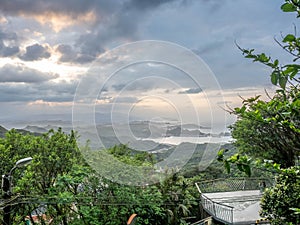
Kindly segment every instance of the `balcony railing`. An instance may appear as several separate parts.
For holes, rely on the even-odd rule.
[[[202,194],[201,197],[201,203],[204,209],[212,216],[216,219],[226,224],[232,224],[233,222],[233,207],[220,203],[214,201],[206,196]]]
[[[229,178],[227,179],[219,179],[202,182],[196,183],[196,187],[201,194],[201,202],[203,209],[211,215],[215,219],[225,224],[234,224],[234,207],[223,203],[227,200],[225,195],[223,201],[209,198],[205,193],[231,192],[242,191],[263,190],[264,188],[272,186],[273,184],[272,180],[261,178]],[[243,196],[243,199],[239,199],[241,201],[259,201],[260,196]],[[237,199],[231,198],[232,201],[236,201]]]

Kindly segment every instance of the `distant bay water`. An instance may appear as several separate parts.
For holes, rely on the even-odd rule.
[[[191,143],[198,144],[213,143],[217,143],[222,144],[231,143],[233,140],[234,139],[230,136],[219,136],[215,137],[211,136],[203,137],[181,137],[169,136],[171,137],[153,138],[145,138],[140,140],[144,140],[153,141],[157,143],[164,144],[178,145],[182,143]]]

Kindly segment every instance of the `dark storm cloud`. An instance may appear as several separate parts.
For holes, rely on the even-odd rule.
[[[75,0],[63,0],[65,1],[57,0],[34,0],[36,1],[28,0],[0,0],[1,6],[0,10],[4,13],[7,14],[17,15],[15,14],[26,14],[39,15],[45,12],[63,13],[78,14],[90,11],[91,10],[96,11],[99,15],[104,14],[109,14],[117,10],[118,8],[123,7],[123,10],[144,10],[153,9],[167,3],[177,1],[187,3],[191,1],[175,0],[116,0],[112,1],[102,0],[93,0],[89,1]],[[209,0],[209,2],[219,2],[217,1]],[[204,2],[208,2],[207,0],[203,0]]]
[[[0,41],[0,56],[4,57],[8,57],[16,55],[18,52],[19,54],[19,47],[15,46],[11,47],[8,47],[3,44],[3,42],[1,43]]]
[[[65,62],[73,61],[76,57],[76,54],[73,49],[72,46],[68,45],[64,45],[62,44],[58,46],[56,50],[63,55],[60,57],[60,61]]]
[[[14,32],[6,32],[2,30],[0,30],[0,39],[3,40],[17,40],[17,34]]]
[[[151,1],[145,0],[132,0],[130,1],[124,1],[123,4],[120,4],[114,9],[112,14],[107,16],[103,21],[99,20],[99,26],[95,27],[93,31],[86,34],[83,34],[77,39],[73,53],[70,55],[62,56],[61,60],[77,62],[78,63],[83,63],[91,61],[105,51],[105,46],[113,40],[114,42],[119,43],[126,41],[135,40],[138,38],[137,31],[138,33],[139,24],[145,17],[149,11],[159,7],[159,6],[176,0]],[[79,49],[75,54],[75,48]],[[85,56],[90,58],[81,58]]]
[[[173,0],[150,0],[152,1],[146,0],[132,0],[128,2],[128,6],[131,7],[133,7],[137,9],[142,10],[150,8],[155,8],[159,6],[160,5],[170,2],[175,1]]]
[[[25,0],[21,1],[17,0],[0,0],[1,6],[0,10],[6,14],[10,14],[14,15],[19,14],[39,15],[48,12],[61,13],[78,14],[86,12],[93,10],[100,16],[109,14],[116,11],[122,6],[124,11],[130,10],[146,10],[156,8],[163,4],[174,1],[179,1],[177,0],[126,0],[113,0],[115,1],[99,0],[86,1],[78,0],[50,0],[52,1],[44,0]]]
[[[199,87],[197,88],[191,88],[184,91],[179,92],[178,94],[197,94],[202,92],[203,90]]]
[[[120,1],[116,1],[98,0],[94,1],[70,0],[63,0],[65,1],[57,0],[50,0],[52,1],[44,0],[34,0],[36,1],[29,0],[25,0],[21,1],[17,0],[0,0],[1,6],[0,10],[6,14],[10,14],[14,15],[19,14],[36,15],[40,15],[46,12],[62,13],[66,14],[70,14],[74,15],[90,11],[91,10],[95,10],[102,13],[106,12],[110,12],[114,9],[116,4],[119,4]]]
[[[99,32],[97,27],[100,23],[100,27],[104,28],[104,31],[109,30],[109,21],[112,14],[116,14],[123,4],[121,0],[112,1],[102,0],[89,1],[75,0],[65,0],[67,1],[55,0],[48,1],[42,0],[33,1],[29,0],[20,1],[16,0],[0,0],[0,11],[5,15],[19,15],[28,17],[39,18],[35,16],[40,16],[44,17],[48,15],[59,17],[60,15],[69,16],[69,19],[75,21],[79,19],[87,13],[92,12],[96,19],[90,22],[91,29]],[[100,53],[104,52],[103,47],[98,44],[100,40],[97,35],[81,34],[76,43],[72,48],[72,52],[64,54],[62,49],[62,54],[61,61],[64,62],[85,63],[90,62],[96,58]],[[19,57],[23,60],[30,61],[50,57],[50,54],[44,46],[43,46],[37,44],[32,46],[28,46],[25,53]],[[2,56],[16,54],[19,50],[17,47],[13,48],[7,48],[1,51],[1,36],[0,38],[0,53]],[[109,36],[103,39],[109,39]]]
[[[6,84],[0,83],[0,102],[6,102],[23,101],[27,101],[32,99],[32,96],[36,95],[37,93],[32,90],[28,84],[23,84],[25,83],[19,84]]]
[[[32,69],[21,66],[16,66],[7,64],[1,68],[0,69],[0,83],[14,82],[17,83],[23,82],[24,83],[39,83],[47,81],[53,79],[57,78],[58,76],[57,74],[47,73],[45,73]]]
[[[5,32],[2,30],[0,30],[0,56],[3,57],[9,57],[15,55],[19,52],[19,47],[14,45],[10,46],[8,46],[3,42],[8,41],[9,41],[13,43],[17,42],[17,34],[14,32]]]
[[[139,39],[139,30],[141,23],[147,16],[151,12],[174,2],[178,2],[182,4],[190,4],[194,0],[117,0],[113,1],[99,0],[88,1],[76,0],[68,0],[64,1],[58,0],[53,0],[49,1],[43,0],[35,0],[37,1],[25,0],[21,1],[17,0],[0,0],[1,5],[0,10],[6,15],[20,15],[33,16],[37,16],[56,15],[59,19],[59,15],[68,15],[70,19],[75,21],[86,13],[91,12],[95,15],[95,20],[90,22],[88,31],[79,35],[73,44],[61,42],[57,50],[61,53],[60,62],[71,62],[81,64],[91,62],[104,52],[107,46],[116,45],[130,41],[134,41]],[[19,57],[24,60],[35,60],[50,57],[50,53],[41,46],[31,46],[26,49],[26,53]],[[15,48],[6,49],[5,55],[14,54],[19,50],[16,46]],[[201,0],[204,2],[214,3],[219,2],[214,0]]]
[[[61,44],[63,45],[59,45],[56,50],[57,51],[61,54],[61,57],[59,59],[60,62],[71,62],[83,64],[84,63],[90,62],[94,60],[94,57],[93,57],[86,55],[81,54],[75,51],[72,46],[68,45],[65,45]]]
[[[73,101],[76,88],[78,84],[76,81],[69,81],[71,82],[64,81],[56,82],[51,81],[43,83],[40,85],[34,85],[34,87],[37,91],[37,93],[41,93],[40,95],[40,99],[51,102],[58,102]]]
[[[57,51],[61,54],[61,57],[59,59],[60,62],[72,62],[81,64],[88,63],[94,60],[98,55],[99,54],[104,52],[104,50],[100,48],[97,49],[97,46],[93,47],[95,48],[89,49],[93,46],[86,46],[89,48],[85,48],[83,47],[78,51],[77,51],[70,45],[66,45],[62,44],[58,46],[56,50]]]
[[[25,53],[19,56],[19,58],[25,61],[31,61],[40,60],[44,58],[49,58],[51,55],[48,49],[48,47],[44,47],[44,46],[37,44],[33,44],[35,45],[27,46],[26,49]]]
[[[63,81],[59,82],[55,82],[47,81],[49,82],[37,83],[0,83],[0,102],[12,102],[16,101],[20,102],[24,102],[40,100],[47,102],[61,102],[72,101],[74,97],[75,92],[77,83],[75,82],[69,82]]]
[[[120,34],[124,34],[126,38],[127,37],[131,37],[135,35],[137,31],[139,23],[139,22],[143,21],[146,15],[152,10],[154,10],[165,4],[177,1],[181,1],[179,0],[151,0],[153,1],[145,0],[131,0],[129,1],[125,1],[118,13],[117,15],[112,22],[111,30],[111,34],[114,35],[119,36]]]
[[[80,34],[73,46],[68,43],[63,43],[56,49],[61,53],[60,62],[70,62],[82,64],[91,62],[104,52],[107,47],[112,41],[117,44],[129,41],[133,41],[138,39],[138,32],[140,23],[145,19],[149,12],[155,10],[161,6],[177,1],[182,3],[182,0],[118,0],[114,1],[98,0],[93,1],[71,0],[62,1],[60,0],[54,0],[50,1],[40,0],[33,1],[29,0],[20,1],[16,0],[1,0],[1,4],[0,11],[7,15],[45,16],[48,13],[56,15],[67,15],[74,21],[86,13],[93,12],[96,20],[91,22],[89,32]],[[31,61],[50,57],[50,53],[42,46],[35,45],[26,47],[26,53],[18,57],[24,60]],[[6,49],[3,54],[10,55],[18,53],[18,47]]]

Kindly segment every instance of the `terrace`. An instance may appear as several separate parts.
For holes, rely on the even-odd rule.
[[[264,221],[259,215],[260,207],[259,203],[262,195],[263,189],[273,184],[269,181],[261,178],[230,178],[228,179],[220,179],[209,181],[196,183],[196,186],[201,195],[201,203],[203,210],[211,216],[214,220],[223,224],[242,225],[257,224],[259,221]]]

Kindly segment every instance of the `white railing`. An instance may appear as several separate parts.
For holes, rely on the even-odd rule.
[[[226,192],[248,190],[262,190],[266,187],[269,187],[273,185],[273,181],[268,179],[260,178],[228,178],[226,179],[219,179],[207,181],[196,183],[196,187],[201,195],[201,202],[203,209],[211,215],[215,219],[223,223],[228,224],[233,224],[233,215],[234,207],[213,200],[207,197],[205,194],[206,193]],[[252,195],[250,200],[257,200],[256,198],[254,199]]]
[[[212,216],[217,220],[226,224],[232,224],[233,222],[233,207],[220,203],[214,201],[206,196],[202,194],[201,197],[201,203],[203,208]]]

